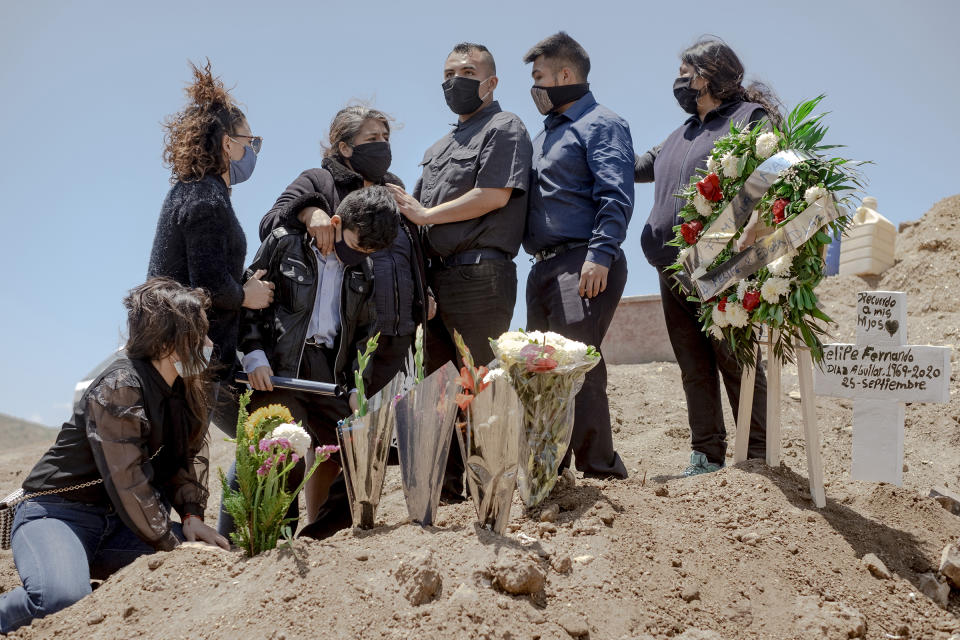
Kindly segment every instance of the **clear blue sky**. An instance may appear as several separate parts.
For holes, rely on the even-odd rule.
[[[767,81],[788,105],[826,92],[831,142],[848,144],[847,155],[877,162],[866,170],[882,213],[896,222],[920,217],[936,200],[960,192],[955,164],[960,141],[957,119],[960,4],[954,0],[903,3],[886,0],[800,3],[704,2],[399,2],[73,2],[4,0],[0,4],[0,208],[6,273],[0,285],[0,411],[56,426],[67,417],[74,383],[119,343],[123,329],[122,295],[144,279],[158,212],[168,186],[168,172],[161,166],[162,118],[182,107],[188,60],[208,58],[244,106],[254,133],[266,138],[254,177],[233,190],[233,204],[248,236],[248,258],[257,248],[257,222],[287,184],[303,169],[319,165],[321,141],[335,112],[353,98],[367,101],[396,116],[392,169],[412,187],[423,151],[454,122],[440,90],[442,64],[453,43],[466,40],[487,44],[498,62],[500,105],[520,116],[534,135],[542,125],[529,94],[529,69],[520,58],[535,41],[563,28],[583,44],[592,58],[591,86],[598,100],[628,119],[638,153],[658,143],[685,119],[670,93],[681,50],[704,33],[720,35],[740,54],[750,77]],[[635,211],[625,246],[630,268],[627,295],[655,292],[657,280],[639,250],[639,235],[652,201],[652,188],[638,185]],[[529,261],[520,254],[521,299]],[[525,315],[521,300],[513,323],[522,326]]]

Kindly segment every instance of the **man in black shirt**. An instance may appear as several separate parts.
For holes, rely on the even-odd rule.
[[[459,362],[453,339],[454,328],[462,335],[477,364],[487,364],[494,356],[487,340],[509,329],[517,292],[516,266],[513,261],[519,250],[524,231],[533,147],[526,129],[517,115],[502,110],[492,95],[498,83],[494,58],[485,46],[469,42],[456,45],[445,61],[443,89],[448,106],[460,117],[454,128],[426,151],[421,162],[422,174],[410,196],[397,186],[391,186],[402,214],[422,227],[428,264],[428,282],[437,301],[437,314],[427,325],[425,344],[427,373],[439,368],[448,361]],[[453,444],[444,495],[449,500],[462,493],[462,462],[457,444]]]

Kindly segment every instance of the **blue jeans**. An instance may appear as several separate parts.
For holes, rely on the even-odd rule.
[[[23,585],[0,597],[0,633],[6,634],[38,618],[54,613],[73,604],[91,592],[90,577],[103,578],[129,564],[139,556],[154,553],[154,548],[141,540],[120,519],[112,505],[93,505],[76,502],[57,496],[41,496],[18,505],[13,525],[11,546],[15,563]],[[183,541],[180,524],[174,523],[174,534]]]

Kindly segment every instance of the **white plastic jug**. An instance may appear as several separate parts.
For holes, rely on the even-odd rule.
[[[846,234],[842,237],[839,264],[839,275],[879,275],[892,266],[895,261],[895,249],[897,230],[893,224],[876,211],[877,199],[868,196],[863,198],[862,206],[858,208],[852,219],[852,223]]]

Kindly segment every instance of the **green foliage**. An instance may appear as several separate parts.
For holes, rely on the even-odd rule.
[[[366,415],[369,408],[365,393],[365,387],[363,374],[377,347],[380,333],[379,332],[367,340],[364,352],[358,351],[358,367],[354,374],[355,388],[356,386],[358,397],[358,408],[354,416],[361,417]]]
[[[416,383],[422,382],[425,377],[424,364],[424,343],[425,327],[422,325],[418,325],[415,339],[414,360],[414,375]]]
[[[230,534],[231,541],[251,556],[276,547],[278,539],[283,531],[288,538],[292,519],[286,518],[288,508],[319,464],[329,458],[330,447],[317,450],[314,464],[306,473],[300,485],[291,491],[287,486],[287,477],[299,461],[289,444],[267,438],[278,425],[293,422],[289,412],[283,405],[270,405],[248,415],[247,408],[252,392],[248,390],[239,399],[236,445],[236,465],[237,489],[231,488],[222,469],[218,470],[223,492],[223,506],[235,521],[235,531]]]

